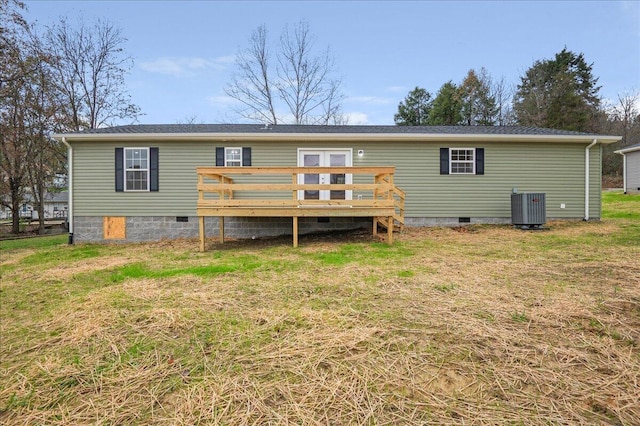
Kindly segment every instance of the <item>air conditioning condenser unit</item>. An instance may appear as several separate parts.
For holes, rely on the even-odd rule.
[[[513,225],[526,229],[532,229],[539,228],[546,223],[546,212],[545,193],[515,193],[511,195],[511,219]]]

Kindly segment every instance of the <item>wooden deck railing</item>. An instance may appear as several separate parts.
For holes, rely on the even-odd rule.
[[[219,240],[224,243],[224,217],[293,217],[293,246],[298,246],[298,217],[373,217],[373,234],[377,234],[378,224],[387,228],[386,241],[392,243],[394,228],[404,226],[404,192],[395,186],[393,180],[395,167],[198,167],[198,192],[197,213],[200,230],[200,250],[205,251],[205,216],[219,216]],[[344,183],[322,183],[304,184],[304,175],[330,176],[339,177]],[[309,199],[307,191],[311,191],[319,199]]]

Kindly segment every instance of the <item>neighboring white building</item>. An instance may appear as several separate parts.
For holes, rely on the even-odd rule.
[[[623,155],[623,188],[625,193],[634,193],[632,194],[640,193],[640,144],[636,144],[616,151],[614,152]]]
[[[67,217],[68,209],[68,190],[56,193],[46,193],[44,201],[44,213],[45,219],[54,219],[58,218],[63,219]],[[20,217],[25,219],[38,220],[38,213],[33,204],[33,199],[30,194],[27,194],[24,201],[21,206],[20,211]],[[0,209],[0,219],[11,219],[11,210],[3,205]]]

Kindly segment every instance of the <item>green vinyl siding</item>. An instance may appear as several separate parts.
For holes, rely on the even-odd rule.
[[[252,165],[256,167],[296,166],[299,148],[317,149],[352,148],[353,166],[396,166],[395,184],[406,192],[406,216],[415,218],[464,217],[508,218],[510,214],[510,195],[514,187],[521,192],[545,192],[548,218],[584,218],[584,192],[585,144],[564,143],[454,142],[394,142],[372,141],[364,142],[344,141],[320,142],[302,141],[230,142],[226,146],[252,147]],[[218,141],[176,142],[164,141],[151,143],[112,143],[108,142],[74,143],[74,215],[82,216],[194,216],[197,197],[197,186],[196,166],[215,166],[215,148],[226,144]],[[157,146],[159,150],[159,192],[116,193],[114,189],[114,151],[116,146],[135,147]],[[440,175],[439,162],[439,148],[485,148],[485,175]],[[600,174],[601,150],[598,145],[590,150],[590,218],[600,218]],[[261,182],[282,182],[273,177],[260,177]],[[237,177],[235,182],[246,182],[248,177]],[[364,149],[364,156],[358,157],[357,152]],[[353,181],[362,182],[362,178]]]
[[[197,184],[196,165],[215,165],[215,146],[207,143],[182,142],[178,143],[162,142],[155,142],[150,144],[134,143],[74,143],[73,185],[74,195],[74,216],[194,216],[197,197]],[[114,159],[116,147],[146,147],[151,146],[159,147],[159,192],[115,192],[115,170]]]

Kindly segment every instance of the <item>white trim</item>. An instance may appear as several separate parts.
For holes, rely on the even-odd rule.
[[[613,152],[615,153],[623,155],[627,153],[638,151],[640,151],[640,145],[634,145],[634,146],[623,148],[620,149]]]
[[[585,207],[584,220],[587,221],[589,220],[589,201],[590,179],[590,149],[598,143],[598,139],[593,139],[592,143],[588,145],[585,149]]]
[[[123,190],[125,192],[149,192],[150,190],[150,147],[123,147]],[[134,169],[127,168],[127,151],[132,151],[135,150],[146,151],[146,160],[147,166],[146,168]],[[127,189],[127,171],[138,172],[146,172],[146,189]]]
[[[243,151],[242,147],[229,147],[225,146],[224,149],[224,166],[227,167],[237,167],[236,165],[232,166],[229,166],[227,156],[227,152],[231,150],[238,150],[240,155],[239,160],[239,166],[242,167],[243,165]]]
[[[625,153],[620,154],[623,156],[623,191],[626,195],[627,191],[627,157],[625,154]]]
[[[449,175],[476,175],[476,148],[452,147],[454,148],[449,147]],[[472,151],[473,156],[472,160],[456,160],[455,162],[459,164],[472,164],[472,172],[453,172],[453,165],[454,161],[452,158],[452,150],[463,151]]]
[[[57,139],[64,137],[68,140],[81,141],[144,140],[152,141],[163,140],[179,141],[184,140],[195,141],[193,140],[232,142],[275,141],[346,141],[409,141],[426,142],[430,141],[487,142],[499,142],[503,141],[516,142],[538,142],[545,143],[554,142],[577,143],[587,143],[593,140],[593,135],[551,135],[507,134],[448,134],[415,133],[409,134],[393,133],[261,133],[138,133],[113,133],[85,134],[73,133],[52,135]],[[598,135],[598,139],[601,144],[615,143],[623,138],[619,136]]]
[[[345,167],[353,167],[353,148],[297,148],[297,163],[299,167],[305,166],[302,162],[302,155],[306,153],[311,154],[316,153],[320,154],[320,166],[328,167],[329,165],[323,163],[332,153],[342,153],[346,154],[345,159]],[[352,174],[345,174],[345,184],[352,184]],[[352,200],[352,190],[345,190],[345,200]],[[304,174],[298,175],[298,184],[304,184]],[[328,190],[323,195],[321,190],[320,199],[329,199]],[[298,190],[298,199],[304,199],[304,190]],[[326,180],[329,175],[323,175]]]
[[[73,149],[71,145],[67,142],[65,137],[61,137],[61,142],[67,147],[68,153],[67,162],[68,160],[68,171],[67,169],[68,176],[68,210],[67,214],[69,238],[69,242],[72,243],[73,237],[74,228],[73,209]]]

